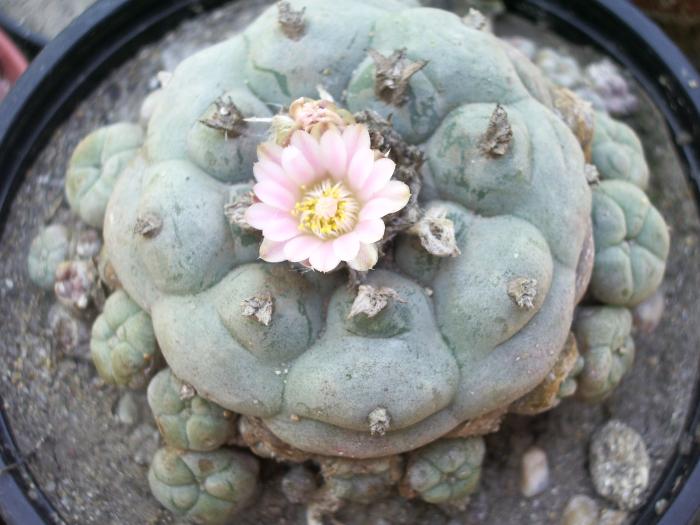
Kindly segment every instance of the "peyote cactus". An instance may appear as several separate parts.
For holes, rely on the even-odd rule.
[[[134,303],[124,291],[118,290],[107,299],[103,312],[93,324],[90,348],[93,361],[101,377],[108,383],[125,386],[137,387],[143,384],[147,373],[152,367],[156,358],[157,347],[150,317]]]
[[[416,492],[422,500],[432,503],[460,502],[476,490],[480,478],[481,466],[485,452],[484,439],[477,437],[470,438],[443,439],[426,446],[411,454],[404,482],[404,490]]]
[[[593,228],[596,254],[590,289],[594,297],[604,303],[623,306],[635,306],[653,294],[662,280],[670,245],[668,230],[661,215],[653,206],[644,192],[629,182],[617,180],[602,181],[595,189],[593,196]]]
[[[33,239],[28,256],[28,270],[29,276],[34,283],[42,288],[49,290],[53,289],[56,272],[60,264],[66,260],[69,252],[69,245],[70,241],[67,229],[63,225],[56,224],[47,226]]]
[[[71,158],[66,176],[66,196],[73,210],[88,224],[95,227],[102,227],[106,205],[116,180],[143,142],[143,132],[140,126],[128,123],[119,123],[99,129],[86,137],[77,147]]]
[[[195,523],[210,524],[221,524],[229,522],[231,517],[251,503],[258,489],[257,479],[259,467],[257,460],[247,455],[226,448],[211,452],[190,452],[166,447],[157,452],[152,462],[148,475],[151,490],[160,503],[176,515],[186,517]]]
[[[73,210],[90,224],[104,224],[104,252],[115,287],[93,329],[92,350],[98,370],[110,383],[132,384],[149,369],[158,345],[169,367],[150,382],[149,403],[168,447],[157,454],[148,477],[157,499],[174,512],[207,523],[221,522],[251,497],[257,467],[221,446],[236,443],[263,457],[292,462],[318,461],[327,484],[310,500],[367,501],[388,493],[401,477],[402,494],[435,503],[460,503],[476,488],[485,447],[479,435],[495,431],[506,412],[538,414],[578,391],[581,398],[596,400],[609,394],[631,363],[630,308],[650,296],[661,282],[669,249],[667,226],[644,193],[650,175],[635,133],[548,80],[532,62],[505,42],[448,12],[397,0],[297,0],[270,7],[241,34],[186,59],[142,108],[146,138],[134,125],[120,124],[99,130],[81,143],[70,164],[65,190]]]
[[[631,336],[632,322],[631,312],[624,308],[604,306],[606,307],[585,307],[578,310],[574,326],[574,330],[585,363],[578,377],[578,385],[577,396],[587,401],[598,401],[608,396],[632,365],[635,353],[634,341]]]
[[[180,381],[166,368],[153,377],[148,387],[148,401],[159,429],[165,441],[169,446],[197,451],[207,451],[216,449],[232,440],[235,435],[235,416],[230,412],[196,394],[191,386]]]

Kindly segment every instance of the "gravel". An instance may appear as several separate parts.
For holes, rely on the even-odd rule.
[[[607,423],[594,434],[591,441],[590,454],[590,465],[591,477],[596,490],[599,494],[617,504],[620,508],[630,510],[636,508],[644,501],[643,497],[649,482],[650,459],[642,437],[632,428],[618,420],[612,420]]]

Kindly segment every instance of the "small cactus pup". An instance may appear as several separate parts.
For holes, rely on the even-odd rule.
[[[420,7],[410,0],[294,0],[269,7],[240,34],[183,60],[144,107],[141,126],[121,123],[98,130],[80,144],[69,165],[65,191],[73,213],[104,232],[98,270],[113,291],[93,327],[91,349],[98,372],[109,384],[142,386],[155,370],[160,352],[168,366],[151,379],[147,397],[166,446],[156,454],[148,477],[155,497],[175,514],[202,523],[224,523],[253,500],[258,474],[257,460],[226,447],[236,444],[263,458],[320,467],[301,495],[291,495],[322,513],[348,502],[366,503],[395,492],[433,504],[462,505],[477,486],[485,449],[481,435],[496,431],[505,413],[539,414],[573,395],[596,402],[610,394],[632,362],[631,308],[651,298],[662,280],[670,242],[665,222],[644,193],[650,174],[635,132],[551,81],[532,62],[503,41],[444,10]],[[43,239],[29,256],[37,281],[60,261],[61,242],[48,246]],[[581,70],[542,53],[537,60],[567,86]]]
[[[60,264],[68,258],[70,240],[69,233],[65,226],[58,224],[52,224],[42,229],[33,240],[30,247],[27,261],[29,278],[38,286],[47,290],[53,290],[56,272]]]
[[[471,494],[476,491],[480,479],[481,467],[485,453],[485,446],[482,437],[471,437],[439,440],[409,455],[409,461],[403,482],[403,492],[408,495],[415,495],[429,503],[444,503],[461,504]]]
[[[93,324],[90,345],[91,355],[99,374],[106,383],[137,388],[144,384],[157,356],[157,345],[151,322],[150,316],[128,297],[124,291],[118,290],[107,299],[103,311]]]
[[[578,377],[578,397],[588,401],[600,401],[610,394],[633,364],[635,352],[634,341],[631,336],[632,322],[632,315],[629,309],[609,306],[601,307],[583,307],[578,310],[574,326],[574,331],[582,353],[584,365]]]
[[[155,375],[149,384],[147,392],[148,402],[164,441],[172,447],[197,451],[207,451],[216,449],[232,440],[236,433],[235,414],[197,395],[193,388],[175,377],[167,367]]]
[[[151,490],[158,501],[165,507],[176,515],[186,518],[194,523],[212,525],[229,523],[231,518],[252,502],[257,494],[259,465],[257,460],[249,454],[223,448],[212,452],[196,452],[180,450],[173,448],[164,448],[157,451],[148,473],[148,479]]]

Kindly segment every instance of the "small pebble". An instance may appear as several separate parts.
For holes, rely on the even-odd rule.
[[[589,454],[590,471],[594,487],[599,494],[613,502],[623,510],[633,510],[643,502],[643,496],[649,481],[650,460],[644,443],[640,435],[630,427],[618,420],[611,420],[596,432],[592,438]]]
[[[598,519],[599,511],[598,504],[590,497],[583,495],[576,495],[571,498],[564,509],[560,523],[562,525],[598,525]]]
[[[547,456],[544,450],[538,447],[530,447],[524,454],[522,458],[521,469],[521,485],[520,483],[521,493],[526,497],[532,497],[541,493],[549,486],[549,472]]]
[[[662,515],[666,510],[668,506],[668,500],[664,498],[657,500],[654,506],[655,511],[657,515]]]
[[[652,295],[633,309],[634,326],[640,331],[647,334],[653,332],[658,325],[662,317],[665,306],[665,300],[662,291],[658,290]]]
[[[128,425],[134,425],[138,420],[138,407],[133,394],[130,392],[125,392],[118,401],[116,412],[117,419],[123,424]]]
[[[622,511],[606,508],[600,512],[598,525],[622,525],[625,521],[627,517],[627,513]]]

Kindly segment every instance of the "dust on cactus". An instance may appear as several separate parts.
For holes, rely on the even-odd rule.
[[[119,123],[90,134],[77,148],[65,180],[70,208],[89,224],[103,226],[104,247],[96,263],[103,280],[115,289],[94,325],[91,349],[99,372],[106,382],[136,388],[152,376],[147,397],[166,446],[156,454],[148,477],[155,497],[175,514],[203,523],[224,522],[254,500],[259,467],[252,454],[291,463],[314,462],[325,484],[310,482],[305,501],[318,512],[333,512],[348,501],[370,502],[393,491],[434,504],[464,504],[477,488],[485,450],[481,435],[496,431],[506,413],[535,414],[551,409],[569,396],[595,402],[608,396],[632,365],[631,308],[652,296],[662,280],[670,244],[666,225],[644,192],[650,174],[635,132],[568,91],[580,71],[548,52],[535,55],[540,65],[559,78],[558,86],[511,45],[448,12],[396,0],[297,0],[272,6],[237,36],[187,58],[145,102],[141,112],[148,134],[135,124]],[[50,243],[42,233],[29,253],[30,274],[43,287],[66,254],[60,236]],[[157,373],[161,355],[168,367]]]

